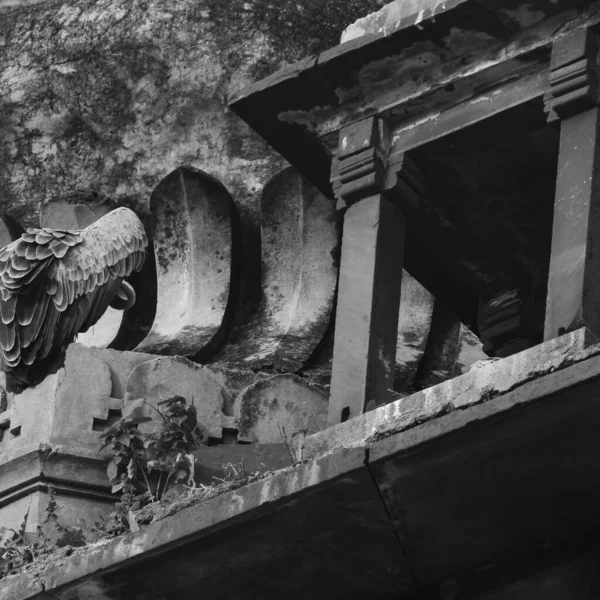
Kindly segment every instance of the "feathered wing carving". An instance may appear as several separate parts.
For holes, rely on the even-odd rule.
[[[19,239],[0,250],[0,354],[4,370],[14,372],[18,379],[25,379],[30,366],[41,362],[70,343],[79,332],[84,331],[96,323],[116,296],[123,299],[126,285],[122,279],[143,266],[147,244],[147,239],[142,223],[132,210],[119,207],[83,230],[28,229]]]

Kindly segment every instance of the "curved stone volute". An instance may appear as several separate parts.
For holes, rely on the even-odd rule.
[[[265,186],[261,201],[262,260],[262,301],[255,319],[247,326],[235,345],[226,346],[219,362],[251,368],[271,365],[280,371],[294,372],[301,368],[311,356],[322,338],[329,324],[334,301],[337,277],[337,251],[339,243],[339,232],[335,203],[320,192],[292,166],[279,171]]]
[[[135,350],[168,355],[197,355],[201,350],[218,346],[222,341],[226,327],[226,314],[231,303],[230,296],[233,265],[235,261],[235,225],[237,213],[232,198],[221,183],[209,175],[193,167],[183,166],[172,172],[159,183],[152,193],[150,207],[153,225],[153,236],[158,288],[156,314],[151,330]]]

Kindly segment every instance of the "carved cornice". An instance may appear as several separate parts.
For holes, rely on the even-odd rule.
[[[338,208],[349,205],[375,194],[395,189],[394,197],[402,207],[417,208],[426,192],[423,183],[423,174],[415,163],[403,152],[389,152],[389,134],[383,121],[375,117],[371,117],[343,129],[340,134],[340,140],[337,158],[333,162],[331,179],[335,196],[341,204]]]
[[[371,117],[348,126],[341,130],[339,140],[338,155],[332,166],[332,175],[331,179],[334,192],[337,199],[348,205],[383,191],[385,179],[385,154],[383,146],[383,124],[377,117]]]
[[[549,114],[548,120],[564,119],[598,105],[600,101],[599,96],[598,73],[598,49],[597,36],[591,29],[587,28],[573,33],[559,40],[553,44],[549,78],[550,88],[545,97],[546,110]]]

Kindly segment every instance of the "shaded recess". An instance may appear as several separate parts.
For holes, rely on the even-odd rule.
[[[524,334],[533,343],[540,343],[542,334],[551,237],[559,136],[558,125],[547,123],[541,97],[537,98],[413,150],[409,152],[424,174],[431,208],[439,215],[439,231],[430,223],[429,228],[409,229],[415,247],[426,246],[430,252],[431,276],[435,275],[437,267],[446,272],[446,293],[436,294],[436,298],[449,299],[451,307],[465,322],[477,330],[476,311],[466,303],[460,307],[460,288],[472,290],[483,300],[510,288],[518,289],[524,306]],[[445,222],[461,231],[462,247],[445,249],[442,241],[451,239],[442,230]],[[407,269],[425,272],[425,260],[408,244]],[[457,253],[461,254],[464,268],[450,266]],[[426,275],[424,283],[429,290],[439,288],[439,282],[427,281]],[[491,277],[492,269],[486,270],[486,265],[493,265],[496,278]]]
[[[237,258],[237,214],[233,200],[225,188],[218,180],[198,169],[183,165],[165,177],[153,191],[150,202],[154,251],[158,284],[156,314],[152,328],[145,339],[137,346],[136,350],[161,354],[195,356],[209,355],[223,342],[229,323],[228,317],[235,303],[235,273]]]
[[[20,237],[24,230],[19,224],[19,223],[6,214],[0,213],[0,248],[7,245]]]

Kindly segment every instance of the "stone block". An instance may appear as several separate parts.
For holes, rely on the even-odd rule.
[[[194,355],[208,346],[219,347],[226,327],[225,319],[229,300],[234,252],[232,221],[235,211],[233,200],[222,184],[207,174],[191,167],[180,167],[163,179],[153,191],[150,202],[153,225],[153,239],[158,283],[156,312],[152,328],[135,350],[168,355]]]
[[[461,375],[371,411],[359,419],[352,419],[321,432],[306,437],[304,445],[305,458],[312,458],[331,453],[341,447],[365,447],[372,439],[380,439],[398,432],[408,430],[418,425],[450,412],[483,403],[490,399],[503,395],[531,380],[557,371],[600,354],[600,345],[586,347],[585,332],[584,328],[497,361],[490,361]]]
[[[91,525],[96,520],[98,513],[109,509],[114,500],[106,474],[105,457],[98,454],[101,433],[109,423],[109,419],[120,414],[123,401],[110,397],[113,386],[109,367],[99,354],[100,350],[87,348],[80,344],[71,344],[67,349],[64,367],[48,377],[38,385],[9,398],[8,409],[0,414],[0,523],[19,525],[28,514],[27,526],[32,532],[44,519],[48,496],[48,483],[55,487],[60,521],[63,526],[80,526],[81,517]]]
[[[147,397],[166,398],[177,395],[181,396],[196,407],[198,421],[209,433],[212,438],[221,439],[223,434],[223,427],[229,427],[232,421],[226,417],[232,414],[231,402],[227,392],[217,376],[209,369],[193,363],[182,357],[160,357],[140,364],[131,371],[125,386],[125,402]]]
[[[111,397],[112,383],[109,367],[94,351],[80,344],[71,344],[67,350],[64,367],[48,377],[37,386],[29,388],[14,397],[8,410],[0,415],[0,423],[4,423],[4,435],[0,444],[0,460],[36,447],[40,444],[61,445],[93,451],[97,451],[102,422],[107,420],[109,411],[120,411],[121,402]]]
[[[336,255],[339,242],[339,231],[334,202],[326,197],[295,169],[289,167],[280,172],[268,182],[264,189],[261,200],[262,262],[262,301],[255,319],[243,331],[236,342],[225,347],[219,362],[255,370],[263,366],[275,367],[279,371],[298,371],[309,358],[322,339],[329,324],[334,301],[337,277]]]
[[[125,387],[129,376],[133,369],[144,362],[158,358],[157,355],[138,352],[124,351],[102,348],[91,348],[92,353],[97,356],[107,364],[111,375],[112,386],[110,396],[116,399],[123,399],[125,392]]]
[[[238,440],[264,444],[281,443],[283,434],[290,443],[292,437],[296,432],[315,433],[326,428],[328,400],[322,393],[299,377],[294,375],[278,375],[248,386],[235,400],[234,409],[238,430]]]

